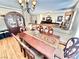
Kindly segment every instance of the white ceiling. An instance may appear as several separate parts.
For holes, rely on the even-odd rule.
[[[9,7],[14,8],[15,8],[19,9],[20,7],[17,0],[0,0],[0,5]]]
[[[37,5],[35,11],[36,12],[43,12],[49,10],[47,11],[60,10],[64,8],[68,8],[72,6],[72,4],[73,6],[76,1],[77,0],[75,0],[37,0]],[[20,9],[20,7],[17,1],[18,0],[0,0],[0,5],[2,5],[14,8]]]
[[[44,12],[48,10],[49,11],[53,11],[60,10],[72,7],[74,4],[75,6],[75,4],[77,0],[38,0],[37,6],[35,12],[39,12],[43,11],[41,12],[45,11]]]

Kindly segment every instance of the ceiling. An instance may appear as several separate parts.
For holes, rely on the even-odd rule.
[[[53,11],[60,10],[72,7],[76,2],[78,0],[38,0],[37,6],[35,12],[41,12],[45,11],[43,12],[48,11]]]
[[[76,1],[77,0],[37,0],[37,4],[36,8],[34,12],[42,12],[47,11],[60,10],[64,8],[68,8],[74,5]],[[0,0],[0,5],[2,5],[14,8],[20,9],[20,7],[17,1],[18,0]]]
[[[3,6],[7,7],[6,6],[8,7],[20,9],[20,7],[17,0],[0,0],[0,7]]]

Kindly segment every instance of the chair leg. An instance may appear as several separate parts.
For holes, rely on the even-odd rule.
[[[21,53],[23,51],[23,47],[21,45]]]
[[[43,59],[48,59],[48,58],[44,56]]]
[[[28,55],[28,59],[34,59],[32,56]]]
[[[54,58],[57,57],[55,58],[61,59],[61,58],[55,55],[54,54]]]
[[[20,49],[22,53],[23,49],[23,48],[20,44]]]
[[[32,59],[30,55],[29,54],[28,59]]]
[[[24,57],[26,57],[26,52],[24,48],[23,47]]]

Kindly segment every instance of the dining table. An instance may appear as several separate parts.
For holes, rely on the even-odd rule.
[[[26,42],[33,48],[42,54],[46,57],[48,58],[46,59],[54,59],[54,56],[55,50],[57,47],[59,43],[59,39],[56,35],[52,34],[54,35],[47,35],[43,33],[41,33],[37,31],[33,30],[35,31],[27,30],[29,31],[25,31],[18,34],[19,36],[19,38],[21,38]]]

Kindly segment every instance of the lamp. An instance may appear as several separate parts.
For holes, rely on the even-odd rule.
[[[27,10],[28,14],[30,11],[31,10],[33,11],[35,8],[37,1],[35,0],[18,0],[18,1],[20,5],[23,10]],[[31,8],[31,7],[32,7],[33,8]]]

